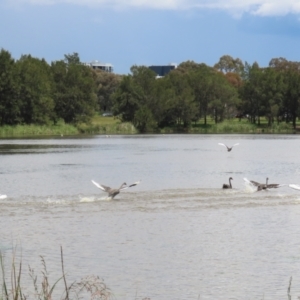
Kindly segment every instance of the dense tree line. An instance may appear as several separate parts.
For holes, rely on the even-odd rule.
[[[283,58],[276,58],[271,60],[268,67],[262,68],[256,63],[251,65],[225,55],[212,67],[190,61],[181,63],[178,67],[163,78],[155,79],[155,74],[145,66],[133,66],[129,75],[123,77],[116,91],[111,97],[113,110],[116,115],[120,116],[122,120],[132,122],[141,131],[145,131],[179,124],[184,127],[188,127],[194,122],[202,120],[203,124],[207,124],[207,118],[212,117],[216,123],[221,122],[225,119],[236,117],[247,117],[251,123],[260,124],[262,116],[267,119],[270,126],[275,122],[292,122],[294,129],[300,112],[299,106],[300,102],[300,63],[289,61]]]
[[[78,53],[64,55],[64,59],[49,64],[43,59],[35,58],[29,55],[22,55],[19,60],[13,59],[8,51],[2,49],[0,53],[0,125],[31,124],[43,124],[56,123],[61,119],[68,123],[88,122],[96,112],[111,111],[123,121],[132,122],[140,132],[150,131],[169,126],[181,126],[186,129],[194,122],[202,122],[206,125],[208,117],[212,117],[216,124],[228,118],[247,116],[250,122],[259,124],[262,117],[267,118],[269,125],[275,122],[292,122],[294,128],[299,115],[300,87],[300,63],[289,61],[283,58],[275,58],[271,60],[268,67],[262,68],[256,63],[250,65],[228,55],[222,56],[218,62],[212,68],[203,63],[198,64],[192,61],[183,62],[166,76],[157,79],[155,73],[145,66],[132,66],[129,75],[118,75],[95,70],[81,63]]]
[[[66,55],[64,60],[54,62],[50,65],[43,59],[34,58],[29,55],[23,55],[16,62],[8,51],[2,49],[0,53],[0,125],[31,124],[47,124],[50,122],[56,123],[58,119],[63,119],[67,123],[74,123],[84,121],[88,121],[94,114],[98,107],[95,73],[89,68],[81,64],[79,59],[78,54]]]

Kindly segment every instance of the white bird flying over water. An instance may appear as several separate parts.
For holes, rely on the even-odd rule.
[[[7,195],[0,195],[0,199],[6,199],[7,197]]]
[[[217,143],[220,145],[226,147],[228,152],[230,152],[234,146],[240,145],[239,144],[239,143],[234,144],[233,146],[229,147],[226,145],[222,143]]]
[[[108,197],[112,199],[117,195],[119,194],[121,190],[126,189],[137,185],[141,182],[139,181],[138,181],[132,184],[128,185],[124,182],[118,189],[113,189],[107,186],[100,184],[99,184],[93,180],[92,181],[92,182],[95,186],[104,191],[108,193]]]

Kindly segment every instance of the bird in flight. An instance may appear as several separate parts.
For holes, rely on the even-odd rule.
[[[104,191],[108,193],[108,197],[111,199],[112,199],[117,195],[121,192],[120,191],[137,185],[141,182],[139,181],[138,181],[132,184],[128,185],[125,182],[118,188],[113,189],[113,188],[103,185],[98,183],[93,180],[92,181],[92,182],[95,186]]]
[[[234,144],[233,146],[229,147],[226,145],[222,143],[217,143],[220,145],[226,147],[228,152],[230,152],[234,146],[240,145],[239,144],[239,143]]]

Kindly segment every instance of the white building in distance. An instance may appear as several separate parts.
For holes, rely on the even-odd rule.
[[[109,73],[113,73],[113,65],[108,63],[102,63],[97,60],[95,60],[89,63],[85,63],[85,65],[89,66],[94,69],[98,69]]]

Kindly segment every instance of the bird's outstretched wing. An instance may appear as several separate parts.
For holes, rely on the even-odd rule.
[[[248,183],[251,183],[247,178],[243,178],[244,181]]]
[[[120,189],[126,189],[137,185],[142,181],[140,180],[132,184],[128,185],[127,185],[124,187]]]
[[[225,144],[221,143],[219,143],[217,144],[225,147],[228,149],[228,148]]]
[[[255,186],[259,186],[264,185],[255,181],[250,180],[250,183]]]
[[[135,186],[139,184],[141,181],[141,180],[138,181],[128,186],[129,187]]]
[[[285,185],[275,184],[269,184],[268,183],[267,188],[278,188],[282,186],[283,186]]]
[[[108,187],[104,185],[99,184],[93,180],[91,180],[94,185],[100,189],[104,191],[110,190],[110,187]]]
[[[237,143],[230,147],[222,143],[217,143],[220,145],[226,147],[228,152],[230,152],[234,146],[236,146],[240,144],[238,143]]]
[[[300,190],[300,185],[296,184],[289,184],[288,186],[293,189]]]

